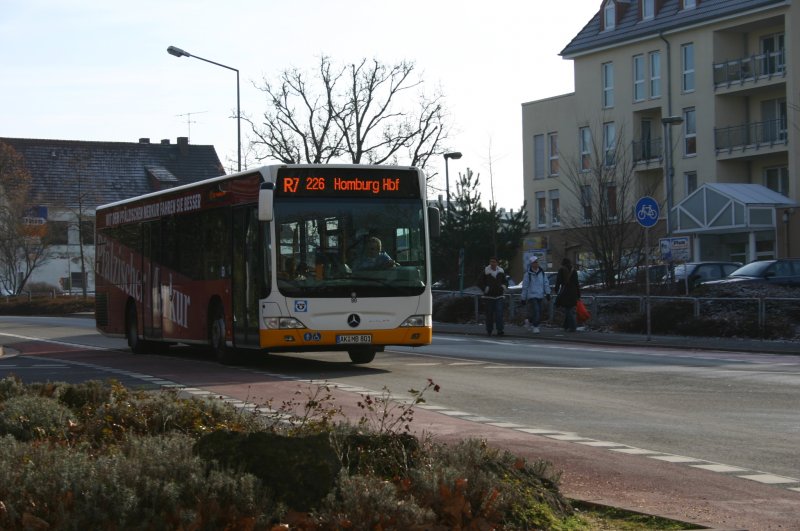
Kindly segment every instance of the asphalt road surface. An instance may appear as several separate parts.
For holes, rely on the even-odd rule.
[[[21,355],[0,357],[0,378],[12,372],[27,381],[78,381],[113,377],[130,386],[179,386],[197,394],[212,393],[243,402],[257,403],[289,395],[314,382],[328,382],[355,416],[359,414],[353,403],[361,394],[389,392],[397,398],[409,397],[405,390],[423,388],[429,378],[442,387],[439,393],[428,391],[414,421],[418,428],[446,438],[482,437],[527,456],[546,458],[565,471],[561,490],[571,496],[723,528],[800,529],[800,398],[800,356],[585,345],[525,338],[509,339],[436,335],[431,346],[416,349],[392,348],[367,366],[353,366],[343,352],[259,357],[241,368],[221,367],[198,349],[173,348],[169,355],[130,355],[123,340],[97,335],[92,319],[0,317],[0,344]]]

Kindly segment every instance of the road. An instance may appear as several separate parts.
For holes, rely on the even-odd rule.
[[[601,460],[616,471],[631,469],[631,474],[670,475],[677,484],[701,473],[694,481],[713,480],[724,484],[720,498],[730,497],[730,491],[765,491],[764,498],[780,505],[771,512],[794,511],[794,525],[800,520],[800,409],[800,356],[627,347],[592,346],[527,338],[508,339],[436,335],[431,346],[416,349],[392,348],[366,366],[352,366],[344,353],[269,356],[241,368],[222,368],[197,350],[176,348],[167,356],[131,356],[122,340],[98,336],[90,319],[0,317],[0,343],[23,352],[23,356],[0,358],[0,378],[12,371],[26,379],[57,380],[113,377],[150,386],[177,385],[257,402],[312,382],[328,381],[350,396],[387,389],[400,398],[408,388],[421,389],[429,378],[442,387],[440,393],[429,392],[417,418],[428,431],[503,439],[507,445],[527,449],[535,442],[538,451],[560,464],[559,456],[569,455],[569,461],[585,459],[597,468]],[[617,494],[625,506],[665,515],[688,517],[707,522],[711,515],[642,503]],[[597,487],[566,480],[573,494],[596,493]],[[726,525],[759,527],[738,517],[731,521],[721,517]],[[668,479],[663,479],[661,496],[670,490]],[[701,496],[713,496],[714,489],[706,485]],[[610,492],[592,498],[609,502]],[[692,496],[671,491],[670,497]]]

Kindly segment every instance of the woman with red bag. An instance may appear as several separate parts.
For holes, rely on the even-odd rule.
[[[580,297],[580,290],[577,273],[571,262],[568,258],[564,258],[558,272],[555,287],[557,294],[556,304],[564,309],[565,313],[565,317],[563,325],[564,330],[568,332],[575,332],[577,329],[576,305]]]

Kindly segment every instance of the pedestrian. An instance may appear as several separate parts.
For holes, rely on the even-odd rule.
[[[576,306],[577,302],[580,298],[580,288],[578,280],[577,272],[568,258],[564,258],[558,271],[555,288],[557,295],[556,304],[564,309],[565,315],[563,326],[564,330],[568,332],[575,332],[577,329]]]
[[[527,325],[532,333],[536,334],[540,333],[539,325],[541,320],[543,300],[551,301],[551,287],[544,271],[539,264],[538,257],[535,256],[530,260],[528,269],[523,278],[521,292],[521,300],[526,303],[527,311]]]
[[[492,257],[482,273],[477,280],[477,284],[483,293],[482,298],[485,304],[486,320],[486,329],[487,335],[491,336],[494,327],[496,326],[498,336],[504,336],[504,301],[505,295],[508,285],[508,281],[504,271],[499,265],[496,258]]]

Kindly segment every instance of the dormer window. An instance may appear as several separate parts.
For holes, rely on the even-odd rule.
[[[642,20],[650,20],[654,18],[655,12],[655,0],[641,0],[641,12]]]
[[[614,29],[616,22],[616,6],[614,0],[608,0],[603,9],[603,23],[604,30],[610,30]]]
[[[697,1],[698,0],[683,0],[683,9],[692,9],[696,7]]]

